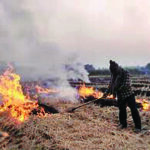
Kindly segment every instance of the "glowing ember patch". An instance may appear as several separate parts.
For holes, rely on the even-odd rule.
[[[93,89],[95,88],[91,87],[86,87],[85,84],[83,85],[79,88],[78,92],[81,97],[85,98],[89,96],[92,96],[96,98],[99,98],[103,96],[103,93],[99,91]]]
[[[113,95],[108,95],[107,98],[110,99],[115,99]]]
[[[14,68],[10,67],[1,75],[0,76],[0,94],[2,98],[3,103],[4,102],[2,106],[0,106],[0,112],[8,111],[11,115],[11,116],[19,121],[23,122],[24,121],[29,117],[29,114],[34,108],[38,107],[38,104],[35,102],[30,101],[26,96],[24,96],[21,85],[20,84],[20,76],[17,74],[13,73],[13,69]]]

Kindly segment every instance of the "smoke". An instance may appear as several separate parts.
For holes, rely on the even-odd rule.
[[[150,12],[149,8],[150,4],[148,0],[142,2],[139,0],[125,0],[116,0],[115,5],[113,4],[113,0],[73,0],[43,0],[45,1],[37,0],[21,0],[21,4],[19,0],[0,0],[0,51],[1,52],[0,59],[3,60],[17,60],[20,62],[27,63],[32,60],[37,62],[44,54],[46,49],[48,49],[48,55],[53,61],[52,56],[56,53],[58,58],[65,55],[65,59],[72,51],[78,51],[80,57],[89,64],[96,64],[96,67],[108,67],[108,63],[110,59],[116,60],[120,64],[124,66],[133,65],[144,65],[149,62],[150,51],[149,50],[149,40],[150,28],[149,30],[150,21],[149,16]]]
[[[108,67],[108,63],[111,58],[123,66],[134,65],[140,65],[149,61],[150,52],[149,49],[149,35],[150,31],[149,27],[150,23],[149,14],[150,14],[149,10],[150,2],[148,1],[133,0],[132,2],[129,0],[116,0],[115,6],[113,0],[62,0],[64,1],[56,0],[22,0],[20,3],[20,0],[0,0],[0,63],[6,63],[10,62],[15,64],[16,70],[24,80],[36,80],[46,78],[59,78],[58,84],[68,86],[68,82],[67,80],[70,76],[74,79],[79,77],[83,80],[87,80],[87,74],[82,67],[81,62],[96,65],[96,67]]]
[[[84,65],[77,65],[76,59],[71,60],[73,54],[70,52],[66,52],[59,47],[58,44],[51,39],[48,39],[42,34],[40,26],[42,20],[39,15],[39,20],[36,19],[36,14],[40,15],[39,14],[39,9],[43,7],[37,4],[34,5],[34,1],[29,1],[23,0],[21,3],[20,0],[12,0],[14,1],[6,0],[0,0],[0,20],[1,18],[0,25],[0,60],[1,64],[5,64],[10,62],[14,64],[16,72],[20,74],[23,80],[34,80],[45,79],[50,78],[57,79],[57,85],[62,89],[68,88],[70,92],[66,93],[62,92],[66,98],[75,99],[75,92],[68,83],[68,78],[70,78],[70,72],[64,67],[69,64],[74,70],[71,75],[74,79],[79,77],[83,80],[87,79],[87,75],[86,71],[82,67]],[[48,26],[45,30],[50,34]],[[44,14],[40,11],[41,16]]]

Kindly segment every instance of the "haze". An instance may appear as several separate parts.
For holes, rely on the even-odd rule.
[[[150,1],[146,0],[125,0],[80,0],[43,0],[45,1],[37,0],[12,0],[14,1],[6,0],[0,0],[0,7],[0,61],[10,62],[14,61],[21,64],[32,64],[43,66],[49,65],[57,68],[57,64],[65,64],[68,59],[74,62],[76,61],[95,65],[97,67],[108,67],[108,61],[111,59],[116,60],[120,65],[125,66],[146,65],[150,60],[150,16]]]

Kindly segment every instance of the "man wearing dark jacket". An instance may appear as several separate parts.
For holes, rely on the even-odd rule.
[[[135,132],[140,132],[141,130],[141,121],[138,110],[137,110],[134,93],[133,92],[131,88],[130,81],[130,77],[128,72],[122,68],[115,62],[111,60],[110,61],[110,69],[109,67],[111,74],[111,80],[107,90],[106,91],[104,95],[105,98],[108,94],[112,94],[116,96],[117,96],[119,109],[119,114],[120,128],[122,129],[127,127],[127,117],[126,106],[128,105],[129,109],[130,108],[132,116],[135,126]]]

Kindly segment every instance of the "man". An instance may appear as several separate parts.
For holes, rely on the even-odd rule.
[[[132,116],[135,126],[135,132],[140,132],[141,130],[141,121],[138,110],[137,110],[134,93],[133,92],[131,88],[130,81],[129,73],[118,65],[117,63],[111,60],[110,61],[110,69],[109,67],[111,74],[111,80],[107,90],[106,91],[104,95],[105,98],[108,94],[112,94],[116,96],[117,96],[119,109],[119,116],[120,126],[118,126],[122,129],[127,127],[127,117],[126,106],[128,105],[131,111]]]

